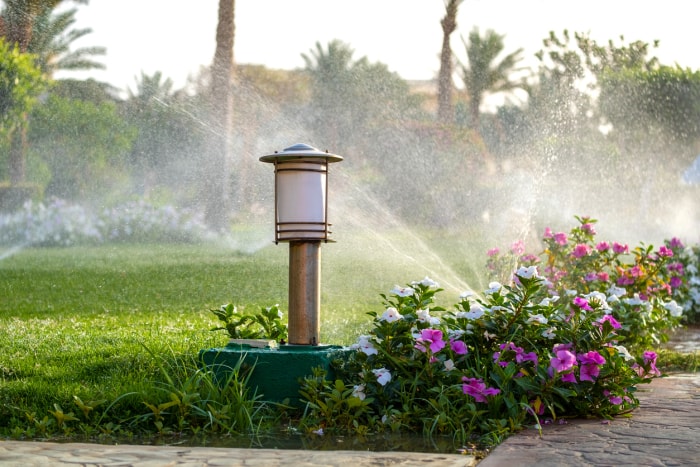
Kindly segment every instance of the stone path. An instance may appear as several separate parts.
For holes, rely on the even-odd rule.
[[[649,385],[638,386],[638,396],[641,404],[628,419],[620,417],[607,423],[597,420],[573,420],[564,425],[543,425],[543,437],[539,438],[537,430],[530,429],[513,436],[500,445],[485,459],[479,463],[479,467],[547,466],[678,466],[700,466],[700,373],[668,376],[656,379]]]
[[[509,438],[477,465],[481,467],[550,466],[700,466],[700,373],[675,375],[656,379],[648,386],[639,386],[640,407],[627,418],[623,417],[607,422],[599,420],[572,420],[564,425],[544,425],[542,439],[536,429],[528,429]],[[473,457],[456,454],[439,454],[396,452],[324,451],[138,446],[130,445],[62,444],[38,442],[0,441],[0,467],[26,467],[59,465],[102,466],[259,466],[263,467],[350,466],[354,467],[387,466],[407,467],[412,466],[469,467],[478,464]]]

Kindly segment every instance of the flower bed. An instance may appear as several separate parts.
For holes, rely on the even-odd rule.
[[[680,325],[684,309],[676,300],[688,296],[687,258],[680,240],[674,239],[657,249],[643,245],[632,249],[619,243],[595,242],[594,219],[580,218],[580,224],[567,234],[544,231],[545,251],[539,256],[527,253],[519,241],[506,256],[490,250],[488,267],[495,279],[481,295],[466,291],[450,311],[434,306],[436,294],[443,290],[429,278],[394,288],[389,295],[383,295],[385,310],[382,314],[372,312],[373,328],[353,346],[357,351],[343,366],[340,381],[324,381],[322,373],[306,380],[302,389],[311,409],[303,421],[309,429],[342,432],[408,431],[450,435],[463,443],[478,436],[492,443],[530,423],[538,427],[545,421],[584,416],[611,417],[633,410],[639,403],[635,395],[638,386],[661,374],[656,365],[655,346],[667,339],[666,332]]]

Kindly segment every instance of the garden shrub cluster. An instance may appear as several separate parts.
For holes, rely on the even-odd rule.
[[[147,243],[196,242],[211,236],[200,216],[171,206],[155,206],[143,200],[129,202],[116,206],[95,211],[78,204],[71,203],[54,197],[46,203],[26,202],[20,210],[9,214],[0,214],[0,246],[67,246],[133,242]]]
[[[525,252],[523,243],[518,241],[506,255],[491,249],[487,266],[495,279],[481,295],[466,291],[451,311],[433,305],[440,286],[428,278],[392,290],[390,295],[383,295],[385,310],[382,314],[372,312],[373,328],[352,346],[358,350],[342,367],[340,381],[325,381],[322,374],[306,379],[302,390],[310,409],[304,424],[329,431],[416,431],[431,435],[447,433],[463,443],[477,435],[493,442],[529,424],[536,426],[581,416],[612,417],[632,410],[640,404],[634,393],[639,386],[662,374],[656,366],[655,346],[667,339],[667,332],[680,325],[684,310],[682,304],[698,290],[692,289],[687,276],[694,264],[681,242],[674,238],[657,249],[643,245],[634,248],[614,242],[595,241],[595,219],[578,218],[580,224],[568,233],[545,231],[543,242],[545,249],[539,256]]]

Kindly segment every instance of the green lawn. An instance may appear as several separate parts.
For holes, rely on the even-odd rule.
[[[248,255],[214,245],[129,245],[90,247],[25,249],[0,261],[0,421],[0,429],[29,419],[28,414],[41,418],[58,405],[65,411],[76,410],[72,399],[113,401],[125,394],[148,390],[159,377],[159,369],[175,361],[193,360],[201,349],[224,346],[228,338],[222,333],[209,331],[217,322],[209,310],[229,302],[252,309],[277,304],[287,312],[288,245],[270,245]],[[445,306],[454,302],[465,284],[456,271],[468,275],[471,267],[459,254],[460,242],[440,237],[436,243],[452,262],[449,266],[437,254],[402,234],[378,242],[375,235],[366,235],[373,243],[351,245],[329,244],[322,247],[322,292],[321,333],[324,343],[348,345],[369,325],[368,311],[384,311],[379,293],[386,293],[396,284],[404,284],[428,276],[451,283],[444,293]],[[121,410],[126,414],[144,407],[137,397]]]

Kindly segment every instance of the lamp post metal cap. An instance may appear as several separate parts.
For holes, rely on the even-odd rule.
[[[332,154],[327,151],[322,151],[309,145],[303,143],[299,143],[286,148],[280,152],[276,151],[272,154],[267,155],[260,157],[259,161],[272,163],[276,161],[284,161],[298,159],[324,159],[329,163],[342,161],[344,157],[334,154]]]

